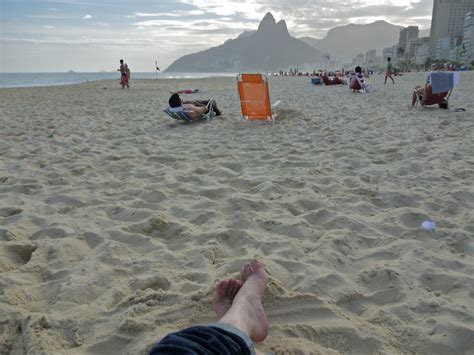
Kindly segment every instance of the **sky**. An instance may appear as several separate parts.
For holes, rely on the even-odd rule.
[[[422,29],[430,28],[433,0],[206,0],[35,0],[0,0],[0,72],[64,72],[70,70],[81,72],[114,71],[118,66],[119,59],[123,58],[134,72],[154,72],[155,60],[162,70],[183,55],[197,52],[223,43],[228,39],[235,38],[242,32],[257,29],[259,22],[267,12],[271,12],[277,21],[282,19],[286,21],[290,34],[295,37],[309,36],[317,38],[323,38],[330,28],[351,23],[365,24],[380,20],[403,26],[418,25]]]

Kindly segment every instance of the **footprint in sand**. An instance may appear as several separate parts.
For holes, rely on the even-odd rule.
[[[18,208],[12,207],[7,207],[3,208],[0,208],[0,217],[8,217],[20,214],[23,210]]]
[[[8,244],[0,247],[0,272],[4,272],[16,269],[28,263],[29,262],[36,247],[31,244],[16,244]]]
[[[63,238],[69,235],[74,234],[74,230],[67,228],[62,229],[64,228],[50,227],[52,228],[45,228],[38,231],[33,234],[30,238],[32,240],[43,239],[47,238],[52,239],[58,239]]]
[[[159,275],[152,275],[150,276],[142,277],[138,277],[133,280],[130,284],[132,288],[141,290],[150,289],[156,290],[160,289],[166,291],[171,287],[171,283],[166,277]]]
[[[0,241],[11,241],[17,239],[15,235],[11,232],[6,229],[0,228]]]

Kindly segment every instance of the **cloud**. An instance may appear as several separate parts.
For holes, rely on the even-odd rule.
[[[30,18],[37,19],[56,20],[60,20],[69,19],[72,17],[68,15],[52,14],[38,14],[37,15],[33,15],[27,16]]]
[[[198,9],[205,11],[207,13],[211,13],[220,16],[238,15],[248,19],[259,19],[263,17],[264,11],[261,1],[247,0],[181,0],[182,3],[194,6]]]
[[[0,35],[0,41],[16,48],[17,44],[29,48],[46,51],[45,47],[54,48],[68,45],[72,48],[93,48],[108,53],[124,46],[130,51],[140,53],[144,51],[159,53],[161,64],[171,61],[182,55],[223,44],[226,40],[234,38],[247,31],[255,30],[266,12],[271,12],[277,21],[284,19],[291,35],[297,37],[307,36],[323,38],[330,28],[355,23],[368,23],[377,20],[385,20],[394,24],[406,26],[417,25],[427,29],[430,25],[433,0],[159,0],[145,0],[133,2],[125,0],[52,0],[48,0],[48,5],[33,12],[28,11],[23,16],[24,22],[17,21],[5,24]]]
[[[227,36],[221,40],[224,41],[230,37],[236,37],[242,32],[250,29],[248,23],[244,22],[230,22],[226,20],[222,21],[221,19],[205,19],[195,20],[189,19],[185,20],[179,19],[162,19],[158,20],[149,20],[137,22],[132,25],[139,29],[145,29],[149,31],[156,31],[151,33],[156,35],[165,36],[184,36],[195,35],[197,36],[201,34],[212,35],[212,40],[225,34]]]
[[[138,12],[134,12],[132,16],[126,16],[130,18],[143,17],[180,17],[195,16],[204,15],[206,11],[200,10],[193,10],[189,11],[175,11],[164,13],[166,12],[150,13]]]

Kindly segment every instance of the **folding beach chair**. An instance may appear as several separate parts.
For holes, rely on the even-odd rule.
[[[242,110],[242,116],[243,120],[264,123],[273,123],[278,113],[276,112],[272,113],[272,109],[275,109],[280,104],[280,100],[271,105],[270,102],[268,80],[266,76],[262,74],[240,74],[237,76],[238,88]]]
[[[453,89],[454,89],[454,86],[460,83],[460,77],[459,73],[453,72],[433,72],[428,75],[427,81],[425,85],[424,92],[423,96],[418,95],[415,90],[416,98],[416,107],[421,109],[422,108],[433,105],[440,104],[444,102],[448,105],[449,99]]]
[[[185,124],[194,122],[204,120],[210,121],[212,118],[216,116],[216,115],[213,109],[213,99],[210,99],[206,107],[208,108],[208,112],[197,118],[193,119],[190,118],[184,109],[178,110],[174,110],[168,107],[168,108],[162,111],[165,113],[171,118],[181,123]]]

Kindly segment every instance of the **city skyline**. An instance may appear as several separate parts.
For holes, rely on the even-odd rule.
[[[429,53],[432,57],[437,56],[437,50],[439,53],[439,41],[448,38],[452,41],[454,37],[462,36],[465,17],[469,11],[474,11],[474,0],[434,0],[429,46]]]
[[[220,45],[228,39],[236,37],[244,31],[255,30],[266,12],[271,12],[277,20],[285,20],[291,35],[295,37],[309,36],[317,38],[323,38],[330,28],[351,23],[365,24],[380,20],[403,26],[415,25],[425,30],[430,27],[433,0],[361,0],[351,3],[350,9],[343,0],[325,1],[299,0],[295,1],[283,0],[276,1],[262,0],[255,1],[219,0],[165,0],[158,2],[143,0],[133,2],[120,0],[99,2],[83,0],[15,1],[2,1],[0,42],[1,50],[0,72],[60,72],[69,70],[86,71],[115,70],[120,57],[128,61],[134,71],[152,72],[156,59],[160,68],[165,68],[180,56]]]

